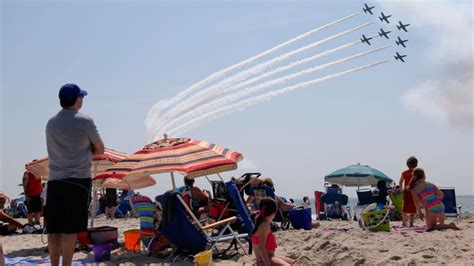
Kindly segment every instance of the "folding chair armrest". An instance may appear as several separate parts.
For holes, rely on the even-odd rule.
[[[235,216],[228,218],[217,222],[212,224],[208,225],[202,227],[203,230],[211,229],[219,226],[224,225],[237,220],[237,217]]]

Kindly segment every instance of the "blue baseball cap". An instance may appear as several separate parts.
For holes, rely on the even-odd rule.
[[[59,98],[64,99],[74,99],[78,97],[83,97],[87,95],[88,94],[87,91],[80,89],[80,87],[78,85],[74,84],[64,84],[60,89],[59,94]]]

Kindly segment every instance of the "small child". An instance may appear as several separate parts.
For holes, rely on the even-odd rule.
[[[422,205],[425,209],[426,215],[426,224],[429,231],[434,230],[446,229],[461,230],[454,223],[444,224],[444,219],[445,217],[444,212],[445,206],[441,200],[444,196],[437,186],[431,183],[425,181],[426,177],[423,169],[419,168],[413,169],[413,177],[409,185],[415,204],[417,213],[420,219],[423,220],[424,216],[421,210]]]
[[[278,256],[274,254],[278,245],[271,229],[270,222],[274,219],[277,212],[277,204],[272,198],[265,198],[260,201],[259,208],[259,213],[256,217],[255,227],[252,232],[252,242],[255,248],[254,249],[257,265],[290,265],[295,261],[285,256]]]
[[[408,170],[403,171],[400,178],[399,185],[402,190],[403,194],[402,222],[402,226],[406,226],[407,214],[410,218],[409,227],[413,227],[414,220],[416,209],[414,204],[412,195],[409,188],[410,181],[412,180],[412,175],[413,169],[417,168],[418,162],[416,157],[412,156],[407,159],[406,163]]]

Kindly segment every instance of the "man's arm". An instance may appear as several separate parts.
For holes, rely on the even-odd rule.
[[[91,143],[91,147],[92,153],[93,155],[102,154],[104,153],[105,149],[104,145],[102,141],[103,140],[100,140],[94,143]]]

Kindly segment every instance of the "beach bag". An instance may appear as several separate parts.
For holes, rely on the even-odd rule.
[[[215,200],[211,200],[209,209],[208,216],[213,219],[217,220],[220,218],[226,218],[230,216],[230,214],[229,210],[226,210],[227,202],[220,202]]]
[[[24,226],[22,230],[23,234],[39,234],[43,233],[43,228],[38,224],[32,225],[28,224]]]
[[[390,232],[389,215],[389,210],[385,209],[377,210],[377,204],[371,204],[364,210],[363,214],[363,218],[361,221],[360,225],[365,229],[372,232],[378,232],[383,231]]]

